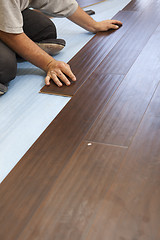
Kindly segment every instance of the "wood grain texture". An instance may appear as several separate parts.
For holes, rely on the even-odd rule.
[[[131,2],[126,5],[123,9],[125,11],[137,11],[142,12],[152,7],[156,7],[156,8],[158,7],[159,9],[159,1],[157,0],[132,0]]]
[[[129,146],[135,133],[148,106],[160,79],[160,50],[159,46],[160,38],[160,26],[159,26],[138,58],[123,81],[123,82],[108,104],[106,106],[90,130],[86,137],[87,141],[102,142],[100,143],[119,145],[125,146]]]
[[[112,45],[112,48],[108,48],[108,44],[110,45],[110,41],[107,43],[107,38],[102,37],[104,38],[100,42],[97,35],[89,42],[93,45],[88,44],[80,51],[78,55],[69,62],[73,71],[77,78],[77,82],[68,87],[64,86],[60,88],[53,84],[49,87],[45,86],[41,90],[41,92],[50,93],[52,92],[58,94],[58,93],[70,96],[74,94],[77,90],[87,79],[90,74],[95,71],[101,72],[105,72],[111,74],[116,74],[125,75],[129,70],[139,55],[153,33],[156,29],[160,22],[160,17],[159,12],[154,8],[146,10],[143,14],[138,15],[134,22],[130,19],[126,19],[132,22],[132,27],[129,28],[126,34],[119,39],[119,41],[116,41],[116,44]],[[86,51],[88,46],[90,52]],[[108,33],[98,33],[101,34],[110,34]],[[121,12],[122,15],[125,15],[124,12]],[[118,34],[120,30],[116,32]],[[105,45],[104,39],[105,39],[106,43]],[[83,61],[79,60],[83,58]],[[79,72],[81,73],[79,78]],[[92,54],[94,50],[94,55]],[[95,43],[96,40],[97,46]],[[78,63],[81,62],[81,64]]]
[[[103,204],[101,208],[98,212],[97,217],[94,223],[91,227],[91,230],[86,240],[95,240],[99,239],[104,240],[108,239],[113,240],[125,239],[146,240],[160,240],[160,189],[160,137],[160,114],[159,110],[160,86],[159,86],[146,114],[145,115],[127,155],[125,162],[109,191],[104,198]]]
[[[97,45],[95,37],[88,47],[92,49],[87,51],[88,56],[79,51],[81,58],[85,56],[84,61],[89,65],[83,63],[77,67],[77,62],[72,61],[82,80],[80,85],[73,90],[75,94],[65,107],[34,144],[2,183],[0,187],[0,239],[7,240],[25,240],[29,239],[40,240],[60,240],[64,239],[87,240],[159,240],[160,206],[160,192],[159,188],[160,182],[159,172],[160,168],[160,137],[160,113],[159,109],[160,87],[156,88],[159,81],[159,37],[160,27],[156,31],[155,35],[151,38],[157,26],[159,19],[158,11],[154,8],[150,8],[139,16],[139,12],[131,12],[125,11],[120,13],[125,17],[130,15],[134,16],[130,22],[132,29],[124,30],[123,34],[119,36],[122,28],[113,34],[109,35],[110,41],[105,47],[110,47],[107,58],[100,45],[106,37],[106,33],[100,33],[101,39]],[[127,148],[108,146],[104,144],[93,143],[89,147],[83,140],[101,112],[105,113],[105,106],[111,106],[109,116],[115,118],[113,109],[118,112],[116,116],[121,118],[121,122],[114,121],[115,126],[123,127],[123,119],[127,118],[126,125],[129,130],[129,118],[134,126],[134,137],[127,153]],[[122,136],[123,141],[133,136],[128,130],[127,134]],[[129,73],[124,80],[124,75],[116,75],[117,72]],[[92,53],[96,45],[99,49],[94,57]],[[148,112],[142,117],[149,104]],[[155,90],[156,94],[149,105]],[[107,74],[108,71],[115,74]],[[90,62],[86,61],[89,56]],[[137,117],[133,118],[136,112]],[[118,39],[114,39],[116,34]],[[95,58],[100,53],[100,57]],[[140,126],[138,125],[142,119]]]
[[[143,13],[138,17],[137,18],[133,25],[127,32],[118,42],[105,58],[98,68],[99,71],[104,71],[107,73],[117,74],[121,74],[126,75],[129,70],[134,63],[137,58],[158,26],[160,22],[160,18],[159,11],[155,11],[157,10],[151,8]]]
[[[123,76],[108,75],[105,74],[98,78],[89,78],[87,82],[83,85],[81,89],[64,108],[30,149],[2,183],[0,189],[0,226],[1,224],[0,238],[4,240],[16,240],[22,231],[46,196],[48,192],[74,152],[103,108],[105,102],[107,102],[119,85],[123,78]]]
[[[70,160],[68,164],[61,173],[52,187],[44,200],[35,213],[31,220],[17,240],[43,239],[48,240],[61,240],[63,239],[68,240],[75,239],[77,240],[84,239],[94,218],[96,212],[101,205],[102,199],[112,183],[123,161],[123,159],[127,149],[123,148],[111,147],[100,144],[94,144],[90,145],[86,142],[82,142]]]
[[[69,65],[70,65],[72,70],[76,76],[78,78],[77,79],[76,83],[72,83],[71,86],[67,87],[68,86],[63,86],[60,88],[55,85],[51,80],[51,86],[44,86],[40,91],[40,92],[45,93],[62,95],[67,96],[73,96],[76,92],[88,78],[95,70],[97,67],[111,50],[115,45],[121,38],[132,26],[133,25],[138,23],[137,19],[139,15],[139,13],[123,11],[120,11],[114,18],[122,21],[123,23],[123,27],[122,27],[117,31],[112,31],[97,33],[79,52],[69,61]]]

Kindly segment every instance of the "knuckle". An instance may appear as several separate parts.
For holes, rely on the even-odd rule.
[[[51,74],[55,74],[55,71],[53,70],[50,71]]]
[[[60,68],[64,68],[65,67],[65,63],[63,62],[58,63],[60,64],[60,66],[59,64]]]

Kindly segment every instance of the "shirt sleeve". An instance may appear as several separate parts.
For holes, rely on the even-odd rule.
[[[78,3],[74,0],[43,0],[35,1],[37,0],[32,0],[31,3],[32,3],[32,7],[36,9],[40,9],[43,12],[55,17],[68,17],[70,16],[76,11],[78,7]]]
[[[19,1],[15,0],[5,1],[7,0],[0,0],[1,1],[0,6],[0,30],[9,33],[13,33],[18,34],[23,32],[23,20],[20,8],[20,5]]]

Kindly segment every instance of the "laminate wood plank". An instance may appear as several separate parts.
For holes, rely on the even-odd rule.
[[[96,65],[88,60],[88,52],[82,53],[77,56],[80,57],[91,67],[88,68],[85,63],[85,70],[83,66],[79,66],[77,62],[73,60],[73,64],[70,65],[73,67],[75,63],[78,72],[78,68],[82,69],[81,74],[82,72],[86,75],[81,75],[81,79],[77,78],[77,82],[72,85],[73,86],[67,87],[59,88],[52,84],[53,87],[57,89],[56,94],[58,90],[62,94],[66,95],[70,91],[75,90],[71,93],[75,93],[84,81],[87,80],[87,76],[86,71],[90,73],[90,74],[96,71],[100,73],[105,72],[111,74],[119,74],[126,75],[129,70],[141,52],[160,22],[160,17],[159,12],[152,8],[146,11],[138,17],[136,19],[133,25],[121,39],[115,45],[107,55],[107,51],[105,56],[97,66],[98,62],[96,58],[94,58],[94,63],[96,60]],[[46,92],[46,88],[50,94],[51,92],[51,87],[45,86],[42,91]],[[104,51],[104,47],[105,45],[101,45],[102,43],[98,42],[98,46]],[[96,55],[99,59],[99,49]],[[94,44],[93,47],[96,49]],[[84,58],[85,55],[87,59]],[[62,88],[64,90],[62,93]],[[100,55],[101,57],[101,52]],[[80,63],[80,58],[79,61]]]
[[[123,9],[125,12],[125,10],[128,11],[144,11],[144,10],[147,6],[151,4],[152,0],[138,0],[140,1],[136,0],[132,0],[131,2],[126,5]]]
[[[105,194],[108,190],[114,179],[123,161],[127,149],[108,146],[101,144],[94,144],[90,145],[86,142],[82,142],[70,160],[68,164],[61,173],[44,200],[37,210],[24,230],[17,240],[43,239],[48,240],[61,240],[63,239],[68,240],[75,239],[77,240],[84,239],[94,218],[96,212],[99,208]]]
[[[81,89],[69,102],[34,144],[2,183],[0,189],[0,226],[1,224],[0,238],[4,240],[17,240],[18,237],[30,220],[35,211],[36,211],[46,196],[56,179],[68,162],[74,152],[103,108],[104,102],[108,101],[123,79],[123,76],[107,75],[105,74],[98,78],[89,78],[87,82],[85,82]]]
[[[85,7],[97,4],[104,1],[106,0],[101,1],[103,0],[86,0],[88,1],[84,0],[77,0],[78,3],[80,7],[84,8]]]
[[[159,7],[159,1],[155,0],[132,0],[131,2],[126,5],[123,9],[125,11],[138,11],[142,12],[146,10],[146,9],[156,5],[156,7],[160,8]]]
[[[39,91],[43,93],[56,94],[67,96],[73,96],[76,92],[88,78],[95,70],[97,67],[111,50],[115,45],[128,30],[129,29],[134,25],[138,24],[137,17],[138,19],[139,13],[134,12],[120,11],[114,18],[122,21],[123,23],[123,27],[122,27],[117,31],[112,31],[97,33],[79,52],[69,61],[69,65],[70,65],[72,70],[76,76],[77,77],[77,81],[76,83],[72,83],[71,86],[67,87],[68,86],[63,86],[60,88],[55,85],[51,80],[51,86],[45,86]]]
[[[149,9],[149,10],[140,15],[137,19],[136,25],[135,25],[130,29],[127,32],[118,42],[102,62],[97,68],[100,73],[100,71],[104,71],[107,73],[117,74],[121,74],[126,75],[133,64],[143,49],[154,32],[160,23],[160,19],[159,10],[158,12],[154,9]]]
[[[108,104],[104,108],[103,112],[99,116],[87,135],[86,138],[89,141],[99,142],[109,144],[120,145],[125,146],[129,146],[136,131],[147,108],[150,101],[159,82],[160,78],[160,50],[159,46],[160,38],[160,25],[150,39],[148,43],[126,76],[121,85]]]
[[[90,229],[92,229],[85,240],[97,240],[99,239],[104,240],[108,239],[113,240],[117,240],[121,239],[124,240],[128,239],[143,240],[160,240],[160,173],[160,117],[159,107],[158,103],[160,98],[160,86],[159,86],[146,114],[145,115],[132,144],[130,147],[123,165],[112,186],[104,198],[103,204],[97,214],[97,217]]]

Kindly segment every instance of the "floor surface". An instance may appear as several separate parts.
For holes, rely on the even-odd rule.
[[[160,110],[159,106],[160,100],[160,17],[159,13],[160,9],[159,0],[132,0],[123,10],[118,12],[115,17],[123,21],[123,26],[117,31],[113,30],[106,32],[97,33],[69,62],[79,79],[79,83],[72,86],[78,86],[71,99],[49,125],[42,134],[34,143],[0,185],[0,239],[7,240],[72,240],[160,240],[160,173]]]
[[[44,84],[45,73],[28,62],[18,63],[18,70],[17,77],[10,83],[8,92],[4,96],[0,97],[0,171],[0,183],[7,175],[46,128],[62,109],[71,98],[67,97],[39,94],[39,91]],[[88,32],[64,18],[60,19],[55,18],[54,21],[58,30],[58,37],[66,39],[67,45],[62,52],[55,57],[55,59],[67,62],[94,36]],[[97,13],[92,17],[98,21],[111,18],[129,2],[129,0],[109,0],[84,9],[86,10],[92,9]]]

